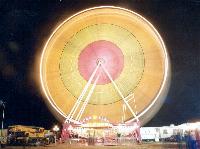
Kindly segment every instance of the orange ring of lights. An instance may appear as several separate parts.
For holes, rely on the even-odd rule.
[[[131,107],[143,123],[147,122],[156,112],[161,106],[167,92],[169,77],[169,62],[167,52],[163,41],[156,29],[144,18],[138,14],[129,10],[117,7],[105,6],[107,7],[96,7],[82,11],[68,18],[57,27],[51,35],[45,46],[41,57],[40,70],[40,74],[41,84],[46,96],[46,100],[50,108],[57,117],[62,121],[66,118],[87,82],[87,73],[85,77],[83,72],[80,71],[79,67],[87,68],[92,62],[86,65],[80,66],[79,61],[84,49],[87,49],[87,46],[98,41],[106,41],[110,46],[119,51],[119,57],[115,62],[121,60],[121,67],[119,71],[112,73],[116,73],[114,81],[125,97],[134,92],[134,98],[129,103]],[[123,114],[122,108],[123,106],[123,100],[113,86],[113,84],[107,80],[102,83],[97,84],[89,102],[83,114],[82,118],[93,115],[108,117],[106,118],[113,123],[119,123]],[[128,109],[125,112],[125,121],[131,120],[134,118]],[[118,68],[113,64],[112,70],[114,71]],[[112,63],[108,57],[107,63],[108,65]],[[81,63],[82,64],[87,59],[85,56]],[[89,56],[87,61],[91,60]],[[106,54],[106,47],[104,51]],[[104,79],[107,79],[104,75]]]

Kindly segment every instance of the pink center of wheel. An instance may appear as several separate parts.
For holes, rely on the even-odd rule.
[[[114,81],[117,77],[118,77],[123,69],[124,63],[124,57],[122,52],[118,46],[113,43],[109,41],[104,40],[100,40],[91,43],[85,47],[82,51],[79,56],[78,63],[78,68],[80,73],[84,79],[88,81],[98,64],[99,62],[100,64],[100,65],[93,80],[93,83],[98,74],[100,75],[98,80],[97,84],[101,85],[110,83],[111,81],[104,71],[102,67],[102,64],[108,72]]]

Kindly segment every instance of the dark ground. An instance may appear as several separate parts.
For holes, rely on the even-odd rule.
[[[160,110],[150,122],[145,126],[158,126],[169,125],[173,123],[176,125],[182,123],[196,121],[200,120],[200,50],[200,0],[169,0],[165,1],[161,0],[86,0],[9,0],[0,0],[0,99],[6,102],[5,126],[17,124],[42,126],[40,127],[50,128],[58,122],[52,114],[45,104],[41,93],[33,77],[35,63],[35,59],[41,51],[47,39],[57,24],[61,22],[71,15],[84,9],[92,7],[109,5],[127,8],[140,14],[151,22],[162,36],[168,50],[171,61],[172,69],[172,79],[170,88],[165,102]]]
[[[164,143],[166,144],[160,143],[144,143],[140,145],[137,145],[137,144],[122,146],[91,146],[79,145],[81,144],[77,145],[61,144],[54,145],[56,144],[54,144],[49,146],[43,147],[25,147],[25,149],[30,149],[28,148],[33,149],[134,149],[132,148],[137,149],[177,149],[179,148],[177,144],[175,143]],[[24,149],[24,147],[20,146],[16,147],[6,147],[6,149]],[[182,149],[186,149],[185,148],[184,144]]]

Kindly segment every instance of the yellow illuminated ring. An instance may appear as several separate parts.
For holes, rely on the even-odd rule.
[[[168,89],[170,72],[169,65],[169,60],[166,48],[160,35],[150,22],[140,15],[127,9],[117,7],[106,6],[102,7],[97,7],[84,10],[68,18],[57,27],[51,35],[44,47],[41,58],[40,69],[40,78],[42,87],[45,94],[47,103],[55,115],[62,121],[66,118],[88,80],[79,67],[81,67],[79,63],[82,54],[85,49],[88,50],[92,43],[100,43],[104,42],[105,45],[115,45],[112,47],[117,47],[122,54],[118,57],[124,57],[116,59],[123,61],[123,66],[118,72],[114,72],[113,74],[118,73],[114,78],[114,80],[125,97],[133,93],[134,97],[129,104],[142,122],[145,123],[156,113],[162,104]],[[111,123],[120,123],[121,121],[123,101],[111,82],[107,81],[101,81],[96,87],[90,101],[87,106],[82,118],[92,115],[97,115],[107,117]],[[128,121],[133,120],[133,115],[127,110],[125,114],[126,116],[125,120]],[[116,53],[115,49],[113,53]]]

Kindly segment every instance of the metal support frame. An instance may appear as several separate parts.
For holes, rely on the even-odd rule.
[[[103,70],[106,74],[114,86],[114,87],[123,100],[124,103],[123,108],[123,115],[122,120],[125,121],[125,115],[126,105],[130,111],[134,117],[135,117],[138,122],[139,120],[137,116],[134,112],[132,108],[131,107],[128,102],[135,97],[133,93],[128,95],[129,96],[125,97],[124,96],[116,84],[107,70],[104,66],[103,67],[102,61],[98,61],[97,65],[95,69],[89,79],[83,90],[80,95],[75,104],[71,110],[65,121],[65,123],[68,122],[70,122],[77,110],[80,104],[88,89],[91,84],[93,79],[94,79],[96,73],[100,66],[102,66]],[[82,115],[91,97],[92,93],[93,93],[97,83],[100,76],[100,74],[98,74],[98,75],[95,80],[95,81],[86,98],[86,99],[81,107],[81,108],[77,115],[75,120],[78,121],[80,121]]]
[[[117,91],[123,100],[126,105],[129,109],[132,114],[137,120],[138,122],[139,120],[137,116],[134,112],[130,105],[129,104],[127,100],[126,102],[126,100],[122,93],[114,81],[109,73],[103,65],[101,65],[104,71],[111,81]]]
[[[81,108],[81,109],[78,114],[76,118],[76,120],[80,121],[82,115],[91,97],[92,93],[93,93],[96,86],[98,80],[100,76],[100,74],[98,74],[97,78],[96,78],[94,83],[88,94],[88,95]]]
[[[71,110],[65,121],[66,122],[71,121],[71,120],[76,112],[80,104],[80,103],[89,87],[98,69],[100,65],[100,63],[98,63],[95,69],[89,79],[82,92],[77,100],[75,104]]]

